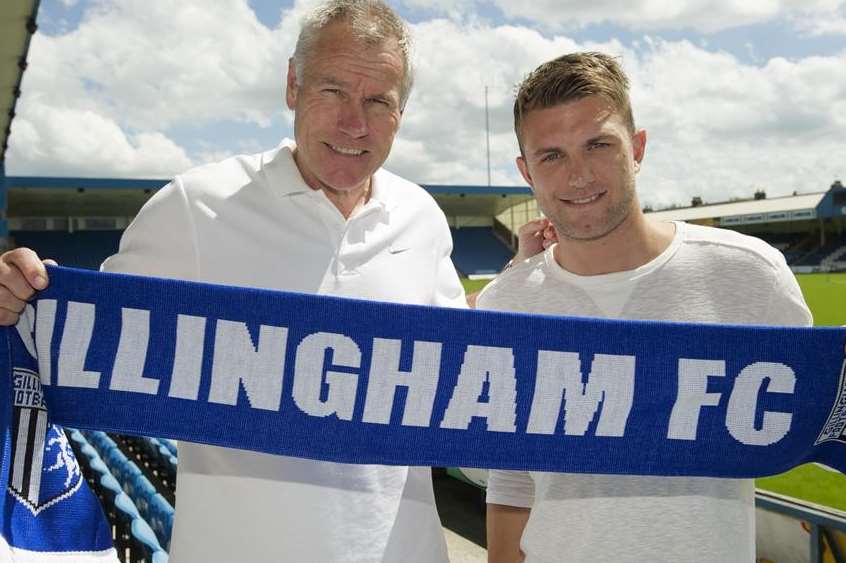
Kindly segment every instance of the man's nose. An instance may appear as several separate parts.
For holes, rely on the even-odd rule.
[[[590,167],[585,161],[580,158],[573,158],[569,164],[569,179],[568,183],[570,187],[581,188],[589,186],[594,180],[594,176]]]
[[[366,136],[368,131],[367,118],[363,105],[357,101],[349,100],[342,104],[338,119],[338,126],[341,131],[352,138],[360,138]]]

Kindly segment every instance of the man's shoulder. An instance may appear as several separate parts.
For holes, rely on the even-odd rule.
[[[240,154],[231,156],[218,161],[203,164],[190,169],[176,176],[176,180],[182,187],[189,198],[204,195],[216,195],[222,197],[227,197],[244,186],[262,180],[266,168],[284,157],[285,146],[281,145],[272,149],[262,152],[253,154]]]
[[[432,195],[420,185],[406,179],[381,167],[374,175],[376,179],[385,190],[385,196],[391,204],[409,203],[423,209],[440,210],[440,208]]]
[[[541,286],[548,275],[545,253],[542,252],[530,258],[503,271],[480,292],[477,302],[479,308],[488,309],[509,309],[514,308],[511,302],[515,299],[524,299],[527,291],[534,291]]]
[[[715,259],[741,263],[748,266],[756,264],[772,268],[783,266],[786,262],[781,252],[760,238],[743,234],[733,230],[690,224],[685,224],[685,230],[684,243],[696,247],[703,252],[709,254]]]

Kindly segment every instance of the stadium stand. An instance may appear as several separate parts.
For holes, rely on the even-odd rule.
[[[846,268],[846,245],[841,245],[839,248],[821,260],[820,265],[822,271],[839,271]]]
[[[814,237],[809,237],[807,233],[783,233],[761,232],[748,232],[753,236],[760,238],[783,253],[788,264],[792,265],[798,262],[800,258],[807,253],[803,249],[816,247]]]
[[[116,252],[122,231],[106,230],[90,230],[70,233],[65,231],[15,231],[13,235],[14,246],[22,246],[31,248],[44,258],[52,258],[62,265],[92,269],[98,269],[103,260]]]
[[[823,245],[795,262],[796,266],[821,266],[825,264],[833,265],[838,259],[843,257],[844,252],[846,252],[846,235],[842,235],[828,241]]]
[[[679,220],[699,224],[731,229],[763,239],[783,252],[788,262],[796,273],[810,273],[818,271],[837,271],[846,270],[846,208],[846,187],[836,179],[826,191],[767,198],[765,192],[759,191],[754,198],[685,207],[677,207],[656,211],[647,210],[651,219],[662,221]]]
[[[142,516],[137,506],[124,490],[101,456],[101,450],[94,446],[81,431],[68,429],[71,443],[86,479],[93,492],[97,496],[112,527],[112,536],[119,559],[126,563],[167,563],[168,555],[161,545],[154,531]],[[115,442],[102,433],[87,433],[100,448],[105,448],[113,458],[118,458],[112,452],[118,448]]]
[[[452,259],[459,272],[467,277],[487,275],[494,275],[500,272],[513,255],[512,250],[498,238],[491,227],[467,227],[458,229],[450,228],[454,244]]]
[[[144,524],[149,528],[159,546],[164,546],[164,553],[169,547],[174,515],[173,503],[175,488],[175,480],[163,483],[156,474],[145,473],[133,459],[145,459],[147,454],[141,453],[146,449],[141,445],[148,439],[120,436],[112,437],[103,432],[82,432],[82,436],[87,438],[104,463],[104,467],[115,479],[119,487],[132,502]],[[168,498],[158,491],[166,491]]]

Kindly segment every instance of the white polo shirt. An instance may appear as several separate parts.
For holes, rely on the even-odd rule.
[[[370,200],[346,220],[324,194],[305,185],[292,157],[293,142],[285,141],[276,149],[256,155],[240,156],[191,170],[176,179],[150,199],[122,237],[119,253],[105,261],[102,270],[234,285],[418,304],[465,307],[464,293],[450,258],[452,244],[445,216],[425,190],[380,168],[374,176]],[[436,510],[429,469],[327,463],[184,443],[180,443],[175,529],[171,546],[171,563],[252,562],[447,562],[446,548]]]

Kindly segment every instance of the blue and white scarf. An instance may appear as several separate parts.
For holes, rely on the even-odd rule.
[[[169,438],[299,457],[350,463],[452,466],[591,473],[745,478],[776,474],[812,460],[846,471],[846,394],[844,390],[844,329],[730,326],[569,318],[403,305],[52,268],[51,284],[25,312],[16,328],[6,329],[8,345],[0,360],[0,425],[2,429],[2,537],[14,548],[35,552],[108,550],[108,533],[58,425]]]

